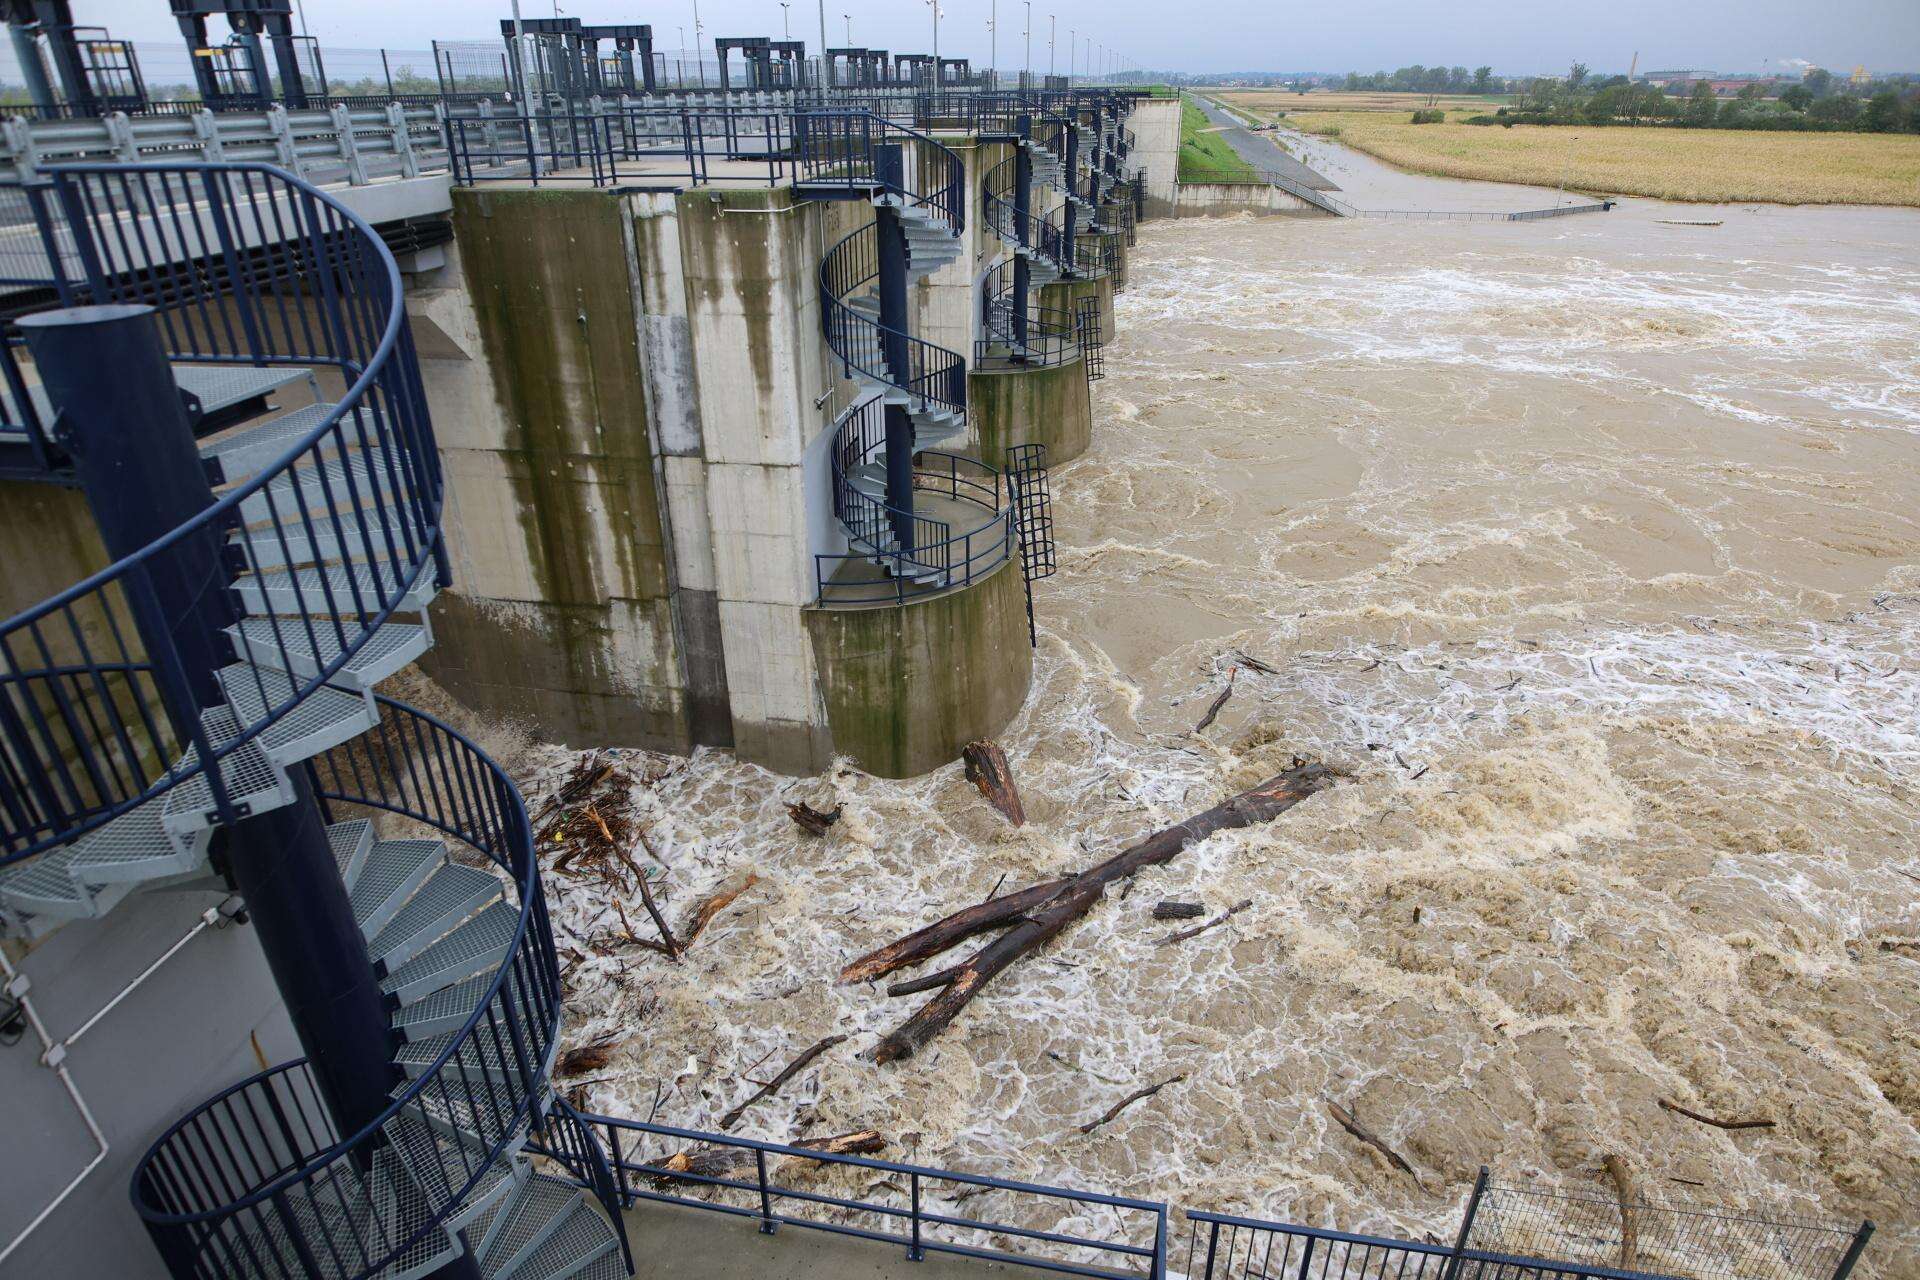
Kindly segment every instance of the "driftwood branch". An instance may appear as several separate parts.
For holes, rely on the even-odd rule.
[[[746,1148],[703,1146],[690,1148],[642,1167],[653,1175],[656,1185],[670,1183],[677,1174],[700,1178],[724,1178],[754,1164],[754,1151]],[[800,1140],[788,1145],[829,1155],[852,1154],[872,1154],[885,1149],[886,1142],[877,1131],[862,1130],[830,1137]],[[817,1167],[821,1162],[801,1156],[789,1156],[775,1170],[783,1173],[796,1168]]]
[[[794,822],[811,835],[818,837],[824,837],[832,825],[838,821],[842,814],[842,806],[837,806],[830,811],[821,811],[804,802],[790,802],[785,807]]]
[[[1230,670],[1227,684],[1211,704],[1203,717],[1196,726],[1194,732],[1197,734],[1203,732],[1213,724],[1218,715],[1232,695],[1239,668],[1237,665]]]
[[[684,937],[681,944],[683,949],[698,937],[717,915],[758,882],[758,874],[750,871],[738,884],[711,894],[696,905],[684,927]]]
[[[1658,1105],[1665,1110],[1722,1130],[1744,1130],[1776,1127],[1773,1119],[1761,1118],[1742,1120],[1721,1120],[1692,1110],[1663,1098],[1657,1100]]]
[[[1234,905],[1215,917],[1201,924],[1168,935],[1156,941],[1155,946],[1164,946],[1181,942],[1203,933],[1224,923],[1233,916],[1251,907],[1254,899],[1246,899]]]
[[[1203,904],[1170,900],[1162,900],[1152,908],[1152,918],[1157,920],[1188,919],[1198,918],[1206,914]]]
[[[645,875],[640,875],[639,880],[639,887],[643,903],[658,931],[665,953],[670,958],[677,961],[685,948],[676,938],[655,900]]]
[[[1617,1267],[1622,1270],[1633,1270],[1637,1254],[1637,1227],[1633,1213],[1635,1197],[1631,1174],[1624,1160],[1616,1154],[1608,1154],[1603,1161],[1603,1167],[1613,1182],[1621,1220],[1621,1235]]]
[[[969,743],[963,750],[964,776],[977,787],[984,798],[1016,827],[1025,825],[1024,808],[1008,762],[1002,749],[992,741],[980,740]]]
[[[1112,1121],[1128,1108],[1138,1102],[1153,1096],[1168,1086],[1184,1081],[1186,1074],[1181,1073],[1155,1084],[1138,1089],[1117,1102],[1098,1118],[1079,1126],[1079,1130],[1083,1135],[1090,1134],[1100,1127]]]
[[[1354,1113],[1328,1097],[1326,1103],[1331,1113],[1344,1130],[1357,1139],[1378,1151],[1395,1167],[1412,1177],[1418,1182],[1418,1175],[1408,1161],[1360,1123]]]
[[[834,1035],[821,1040],[802,1053],[792,1061],[772,1080],[760,1086],[755,1093],[726,1113],[720,1121],[721,1130],[730,1129],[745,1111],[762,1099],[778,1091],[787,1081],[807,1067],[825,1051],[845,1041],[848,1037],[844,1035]]]
[[[964,940],[996,930],[1004,931],[942,977],[942,990],[881,1041],[873,1054],[882,1063],[911,1056],[949,1023],[997,975],[1019,959],[1045,945],[1100,902],[1108,886],[1129,879],[1143,869],[1169,862],[1190,844],[1220,831],[1267,823],[1337,780],[1336,772],[1321,764],[1297,762],[1292,768],[1185,821],[1155,833],[1081,873],[1051,880],[971,906],[849,962],[838,977],[842,984],[872,980],[943,953]]]

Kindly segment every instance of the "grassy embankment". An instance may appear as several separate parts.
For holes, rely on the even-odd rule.
[[[1428,105],[1425,95],[1249,93],[1225,95],[1238,107],[1268,119],[1281,110],[1289,127],[1330,136],[1400,167],[1421,173],[1688,201],[1920,205],[1920,136],[1887,134],[1771,132],[1667,127],[1521,126],[1511,128],[1459,124],[1464,116],[1491,112],[1492,105],[1478,100],[1441,99],[1447,123],[1415,126],[1410,123],[1411,109]]]
[[[1258,181],[1253,168],[1235,152],[1219,134],[1208,130],[1215,128],[1191,100],[1183,98],[1178,175],[1178,181],[1191,183],[1238,182]]]

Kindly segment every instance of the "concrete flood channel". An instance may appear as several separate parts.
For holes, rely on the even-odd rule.
[[[952,766],[896,783],[841,769],[787,779],[705,750],[688,761],[634,753],[633,817],[646,828],[668,914],[757,876],[677,964],[622,941],[623,919],[597,879],[549,877],[569,993],[569,1044],[606,1047],[591,1070],[558,1082],[589,1108],[707,1129],[781,1064],[826,1035],[850,1036],[733,1130],[775,1141],[875,1128],[893,1158],[1359,1231],[1448,1237],[1478,1164],[1539,1185],[1604,1193],[1600,1161],[1617,1153],[1658,1196],[1882,1224],[1862,1274],[1911,1275],[1920,1267],[1920,838],[1912,791],[1920,777],[1920,467],[1920,224],[1909,210],[1748,207],[1685,211],[1633,200],[1606,217],[1511,225],[1234,218],[1143,225],[1095,398],[1093,448],[1053,476],[1062,573],[1041,587],[1034,691],[1004,737],[1030,822],[1010,829]],[[832,983],[845,960],[992,893],[1074,868],[1278,769],[1296,754],[1335,762],[1353,777],[1267,827],[1214,837],[1104,904],[1047,952],[1009,972],[919,1058],[879,1068],[861,1055],[919,1001]],[[1221,927],[1172,947],[1148,911],[1162,897],[1252,906]],[[535,809],[578,754],[524,742],[516,753]],[[1407,1159],[1411,1177],[1341,1130],[1327,1103],[1343,1105]],[[1079,1127],[1139,1085],[1185,1077],[1088,1136]],[[1773,1127],[1723,1132],[1661,1108],[1663,1099],[1714,1116],[1772,1119]],[[1241,652],[1278,672],[1240,671],[1216,724],[1195,729]],[[800,833],[786,803],[842,810],[826,839]],[[1723,220],[1712,230],[1661,225],[1674,216]]]

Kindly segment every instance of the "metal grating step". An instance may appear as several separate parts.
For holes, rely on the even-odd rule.
[[[497,966],[506,955],[518,923],[518,913],[503,901],[492,904],[381,981],[382,989],[404,1005],[420,999],[438,989]]]
[[[401,454],[382,449],[300,463],[239,503],[242,524],[254,524],[276,519],[296,523],[298,512],[347,511],[384,504],[402,506],[397,497],[413,485]]]
[[[508,1148],[517,1151],[526,1138],[526,1118],[519,1113],[520,1100],[509,1088],[480,1075],[458,1083],[448,1081],[446,1088],[430,1087],[410,1105],[436,1133],[466,1145],[481,1144],[490,1147],[506,1138]],[[390,1096],[397,1096],[413,1085],[408,1080],[390,1091]]]
[[[518,1263],[510,1262],[490,1273],[490,1280],[568,1280],[593,1261],[618,1249],[617,1239],[610,1224],[584,1196],[579,1196],[552,1233]]]
[[[363,935],[370,939],[392,919],[444,858],[444,846],[440,840],[379,840],[370,852],[359,880],[351,892],[352,906]]]
[[[172,365],[174,380],[181,391],[189,393],[201,402],[202,413],[210,415],[248,401],[262,398],[277,390],[312,377],[312,373],[306,368],[280,367],[271,368],[208,362],[180,362]]]
[[[382,1255],[405,1243],[399,1255],[379,1273],[380,1280],[415,1280],[432,1274],[460,1253],[460,1247],[448,1230],[434,1224],[435,1203],[405,1169],[403,1157],[389,1146],[375,1153],[370,1187],[375,1211],[376,1235]]]
[[[389,509],[384,517],[370,512],[366,521],[340,519],[338,529],[331,517],[314,517],[310,534],[298,519],[288,519],[278,531],[268,528],[235,531],[227,541],[236,551],[242,569],[256,571],[337,560],[365,561],[415,558],[420,553],[417,537],[411,546],[403,533],[405,514]]]
[[[272,762],[283,768],[312,758],[367,731],[380,722],[377,706],[367,696],[322,685],[295,702],[254,739]],[[216,676],[239,723],[251,725],[265,719],[269,710],[285,707],[299,693],[299,684],[284,672],[239,662],[222,669]]]
[[[371,616],[381,611],[387,599],[406,586],[401,570],[383,561],[270,570],[236,579],[233,585],[246,611],[252,615],[305,613]],[[398,612],[418,612],[438,593],[431,569],[420,574],[420,581],[394,604]]]
[[[225,629],[242,657],[264,666],[312,679],[338,658],[344,648],[333,621],[314,619],[311,632],[302,620],[252,617]],[[330,679],[332,683],[353,690],[367,690],[406,666],[431,646],[432,638],[427,625],[388,622],[371,633]],[[356,623],[343,624],[350,637],[361,631]]]
[[[483,1024],[467,1040],[445,1068],[452,1071],[454,1080],[465,1081],[481,1075],[510,1087],[524,1089],[526,1085],[511,1037],[506,1028],[490,1028]],[[402,1045],[393,1060],[410,1080],[427,1073],[460,1033],[455,1031]],[[526,1066],[527,1071],[538,1073],[541,1064],[529,1061]]]
[[[525,1182],[505,1213],[497,1219],[478,1253],[482,1272],[495,1280],[502,1280],[512,1274],[509,1266],[530,1252],[558,1227],[580,1194],[573,1184],[548,1175],[536,1174]]]
[[[22,866],[10,868],[0,874],[0,905],[10,915],[19,914],[50,921],[98,917],[105,914],[134,888],[132,883],[109,885],[89,890],[76,880],[71,867],[73,852],[69,847],[53,850]]]
[[[489,990],[494,976],[492,972],[483,972],[460,982],[440,989],[422,999],[393,1011],[392,1025],[405,1041],[423,1040],[462,1027]]]
[[[216,769],[230,800],[243,815],[267,811],[292,802],[293,793],[282,769],[271,760],[258,736],[218,758]],[[217,817],[212,789],[205,770],[197,770],[193,776],[163,794],[163,824],[177,838],[184,838],[216,823]],[[200,718],[206,738],[216,752],[239,736],[238,722],[232,709],[224,706],[205,710]],[[184,763],[198,764],[197,748],[188,750]]]
[[[435,1205],[450,1205],[455,1195],[467,1187],[458,1207],[447,1215],[447,1224],[455,1229],[466,1227],[489,1208],[505,1201],[515,1168],[513,1157],[504,1154],[490,1159],[488,1149],[467,1140],[440,1133],[423,1120],[405,1111],[383,1125],[383,1131],[408,1173]]]
[[[331,824],[328,829],[328,837],[341,878],[350,893],[357,882],[375,842],[373,825],[369,819],[355,819]]]
[[[368,944],[368,951],[384,973],[398,969],[468,917],[501,896],[502,882],[487,871],[445,862],[437,869]]]
[[[307,405],[270,421],[242,429],[215,441],[202,443],[199,450],[203,458],[218,461],[221,469],[220,483],[235,483],[250,477],[278,459],[290,448],[323,423],[336,406],[330,403],[320,402]],[[348,448],[358,447],[360,436],[353,414],[348,414],[338,429]],[[341,446],[330,432],[315,444],[323,457],[338,455]],[[369,428],[367,436],[370,441],[379,439]]]
[[[157,797],[85,836],[73,845],[70,866],[76,879],[88,885],[140,882],[193,871],[204,865],[209,833],[203,830],[186,837],[174,837],[167,831],[164,820],[165,798]]]

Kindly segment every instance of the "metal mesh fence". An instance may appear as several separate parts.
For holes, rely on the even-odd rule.
[[[1475,1251],[1556,1259],[1691,1280],[1831,1280],[1844,1274],[1870,1226],[1854,1227],[1816,1219],[1769,1215],[1638,1198],[1624,1204],[1614,1196],[1487,1184],[1465,1233],[1465,1248]]]

